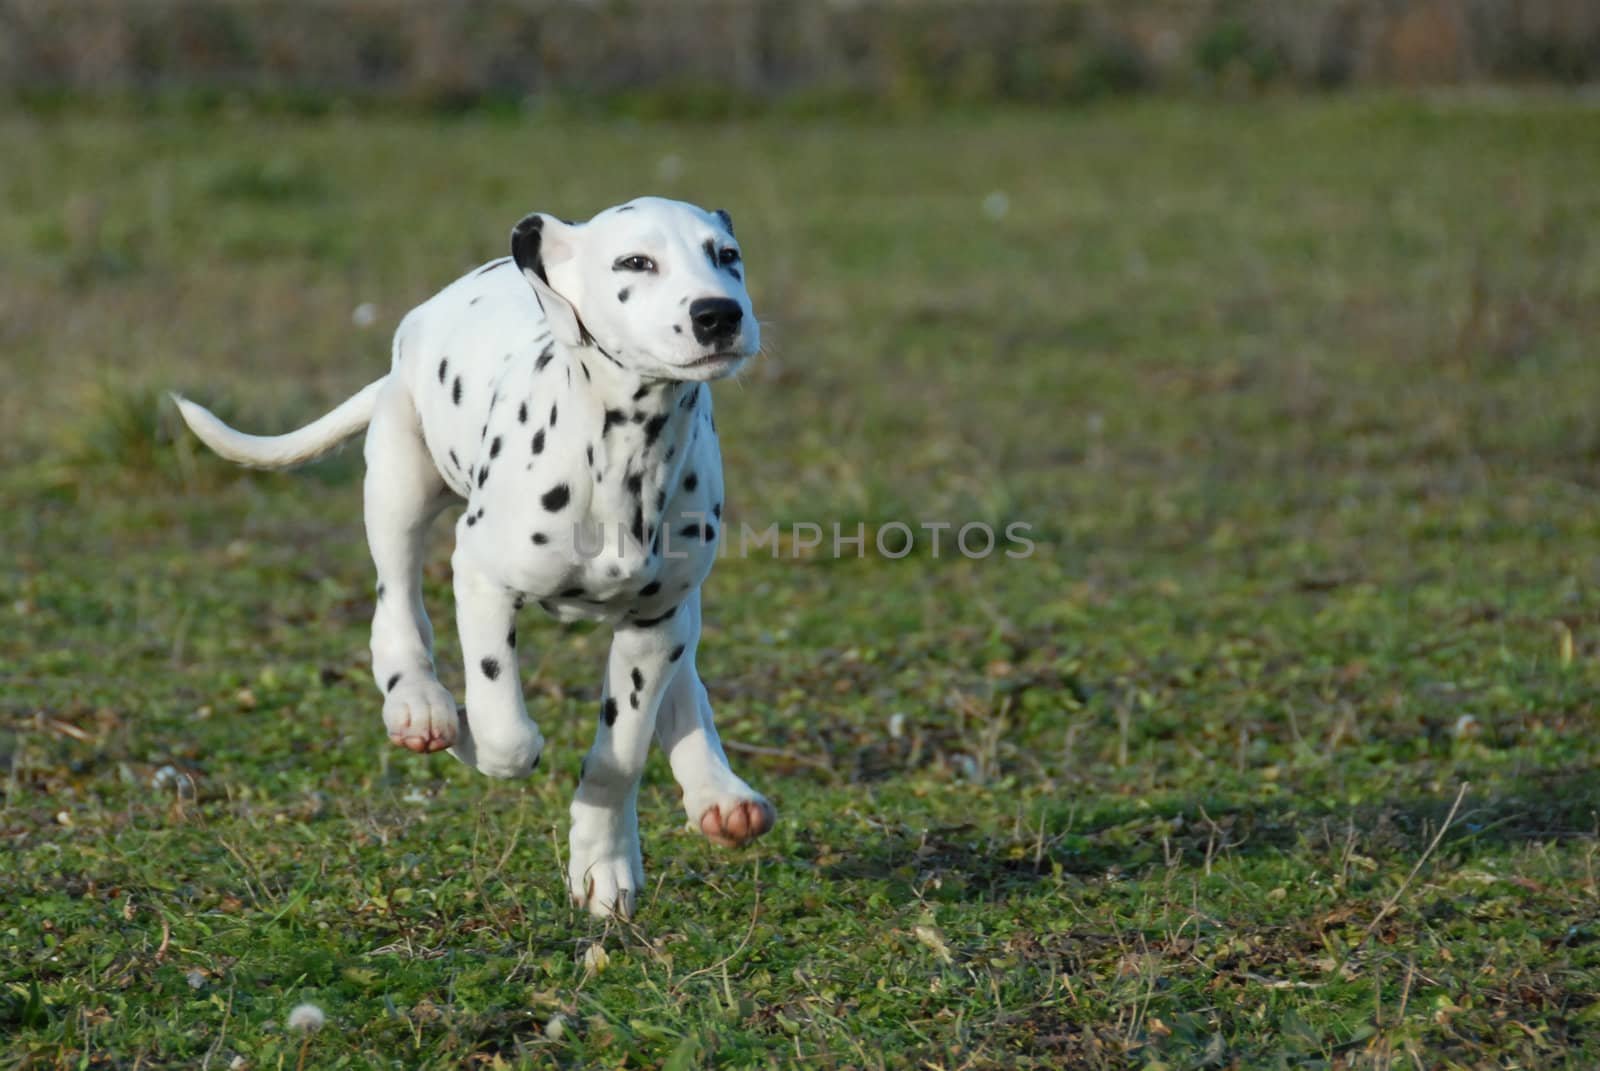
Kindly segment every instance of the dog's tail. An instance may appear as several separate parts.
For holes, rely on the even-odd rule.
[[[322,417],[300,429],[279,436],[259,436],[243,433],[231,427],[207,409],[176,394],[171,395],[185,422],[202,441],[220,456],[246,466],[268,469],[287,469],[315,460],[329,453],[369,424],[380,389],[387,380],[386,376],[369,385]]]

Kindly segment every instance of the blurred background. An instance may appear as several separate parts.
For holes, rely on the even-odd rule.
[[[815,3],[750,0],[591,2],[547,0],[261,0],[3,0],[0,4],[0,86],[31,101],[120,93],[177,94],[199,104],[241,94],[315,112],[343,100],[399,102],[442,108],[489,106],[522,109],[603,96],[611,108],[676,117],[735,114],[775,105],[796,111],[845,105],[1058,104],[1136,90],[1212,87],[1325,89],[1377,85],[1453,85],[1491,81],[1582,83],[1600,70],[1600,8],[1586,0],[1152,0],[1145,2],[1006,0],[991,4],[942,0],[832,0]]]

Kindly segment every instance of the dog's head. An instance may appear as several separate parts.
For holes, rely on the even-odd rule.
[[[537,295],[556,338],[568,346],[594,345],[622,366],[644,377],[680,380],[710,380],[733,373],[758,352],[761,338],[744,280],[745,268],[728,213],[648,196],[604,211],[585,223],[570,223],[540,212],[525,217],[512,231],[512,256]]]

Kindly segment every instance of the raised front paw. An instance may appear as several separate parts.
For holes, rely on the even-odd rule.
[[[389,738],[397,745],[418,753],[436,752],[452,746],[458,738],[458,720],[455,703],[449,692],[435,680],[421,677],[411,680],[400,677],[390,688],[384,702],[383,715]]]
[[[750,842],[769,831],[774,826],[776,815],[774,807],[765,799],[757,794],[747,798],[729,797],[711,804],[700,813],[699,830],[711,841],[725,847],[738,847]]]
[[[540,764],[544,740],[537,726],[520,712],[510,712],[498,718],[474,717],[467,708],[460,711],[460,726],[457,740],[450,752],[459,760],[488,776],[499,778],[517,778],[529,776]]]

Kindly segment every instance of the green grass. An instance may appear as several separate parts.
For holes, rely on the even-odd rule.
[[[698,126],[366,119],[0,118],[0,314],[4,599],[0,603],[0,1063],[32,1067],[1064,1067],[1591,1068],[1600,1064],[1600,358],[1600,126],[1591,108],[1553,98],[1354,98],[1232,104],[1149,101],[1090,110],[877,123]],[[737,766],[779,805],[779,827],[754,849],[727,854],[683,830],[669,771],[653,757],[640,798],[650,889],[635,925],[602,924],[568,907],[560,879],[566,804],[591,727],[604,634],[546,623],[524,629],[523,676],[550,750],[532,781],[506,785],[387,746],[366,664],[371,577],[361,535],[357,452],[302,474],[255,476],[217,462],[175,431],[159,392],[177,386],[261,430],[313,416],[382,370],[392,323],[457,272],[500,252],[510,223],[535,207],[577,217],[644,190],[729,208],[744,243],[771,356],[717,395],[733,522],[1026,521],[1039,545],[1031,558],[726,559],[708,585],[704,677]],[[457,679],[443,523],[427,576],[447,679]],[[283,1020],[304,999],[330,1017],[307,1051]],[[377,327],[351,326],[360,302],[379,307]]]

